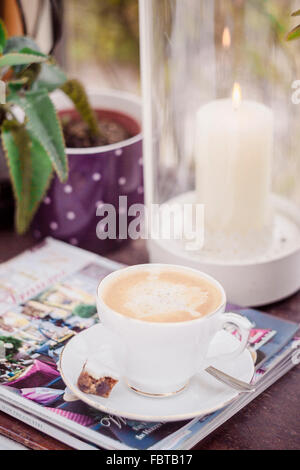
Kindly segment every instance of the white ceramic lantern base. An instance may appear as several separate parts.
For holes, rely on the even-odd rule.
[[[148,246],[151,263],[166,263],[189,266],[209,274],[216,278],[225,288],[229,302],[243,306],[263,306],[281,300],[297,292],[300,288],[300,213],[298,208],[288,200],[277,196],[273,196],[273,203],[275,210],[273,233],[272,240],[267,250],[263,253],[253,255],[249,254],[247,258],[230,260],[222,258],[222,253],[209,253],[204,250],[197,252],[189,252],[184,249],[183,241],[173,240],[148,240]],[[189,193],[173,200],[172,202],[190,202],[195,199],[194,193]]]

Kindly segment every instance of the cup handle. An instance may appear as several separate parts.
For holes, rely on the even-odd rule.
[[[220,329],[223,329],[226,324],[233,324],[238,330],[241,336],[241,340],[236,350],[232,352],[222,354],[222,359],[224,358],[230,360],[234,359],[240,355],[245,349],[247,345],[250,333],[250,332],[253,327],[252,323],[246,318],[242,316],[235,313],[226,313],[221,315],[221,322]],[[205,360],[206,363],[213,361],[220,358],[220,354],[219,356],[214,356],[206,357]]]

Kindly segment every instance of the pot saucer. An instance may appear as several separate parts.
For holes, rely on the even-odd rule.
[[[185,420],[211,413],[229,404],[239,393],[219,382],[204,371],[193,377],[186,389],[179,394],[166,398],[152,398],[139,395],[130,389],[122,379],[116,385],[108,398],[99,397],[81,392],[77,385],[78,378],[87,360],[96,358],[101,369],[110,367],[114,370],[113,361],[110,355],[109,340],[110,334],[100,323],[79,334],[70,340],[62,352],[60,360],[60,371],[63,379],[68,388],[80,399],[92,407],[106,413],[134,420],[154,422],[167,422]],[[212,363],[213,366],[238,379],[250,383],[254,373],[254,364],[250,352],[246,349],[240,356],[230,363],[220,358]],[[236,349],[238,340],[227,332],[221,331],[214,338],[210,348],[209,355],[213,356]]]

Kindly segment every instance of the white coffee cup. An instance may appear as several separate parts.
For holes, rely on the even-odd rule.
[[[111,335],[112,352],[118,372],[122,378],[134,391],[147,395],[160,397],[173,395],[183,390],[195,374],[204,369],[216,358],[207,357],[210,344],[215,335],[228,323],[233,324],[240,333],[241,341],[234,352],[221,354],[223,359],[232,360],[242,353],[246,347],[252,324],[245,318],[235,313],[224,313],[226,304],[226,295],[222,286],[210,276],[193,269],[180,266],[154,264],[156,265],[141,265],[128,267],[112,273],[102,280],[98,288],[97,300],[99,317],[104,326],[108,329]],[[198,276],[209,281],[219,289],[222,295],[222,300],[218,308],[204,317],[188,321],[173,323],[167,323],[149,322],[125,316],[109,308],[103,300],[103,293],[106,287],[113,281],[117,280],[119,276],[139,270],[143,271],[152,267],[156,269],[171,269]]]

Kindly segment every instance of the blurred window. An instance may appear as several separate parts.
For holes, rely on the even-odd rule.
[[[0,7],[0,13],[8,28],[10,35],[19,35],[25,33],[34,38],[45,53],[51,52],[54,48],[56,58],[67,71],[69,76],[78,78],[87,86],[95,88],[111,88],[140,93],[139,66],[139,35],[138,12],[138,0],[1,0]]]

